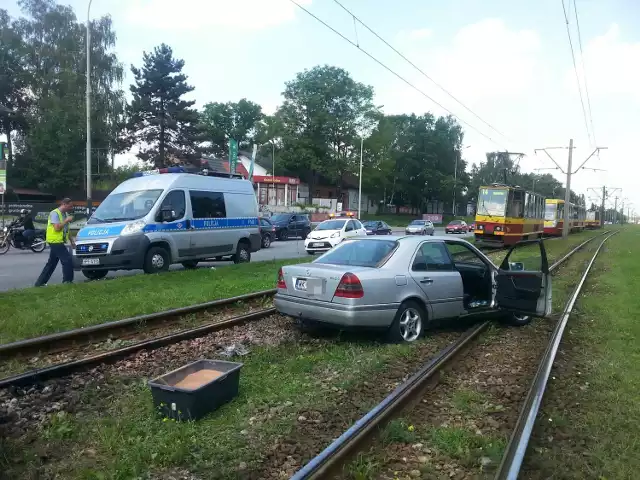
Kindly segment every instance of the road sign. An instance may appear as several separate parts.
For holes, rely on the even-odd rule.
[[[235,174],[237,165],[238,155],[238,144],[236,140],[230,138],[229,143],[229,169],[231,174]]]
[[[7,187],[7,169],[6,171],[7,163],[6,157],[8,154],[8,144],[6,143],[0,142],[0,195],[4,195]]]

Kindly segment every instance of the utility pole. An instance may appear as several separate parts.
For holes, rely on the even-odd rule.
[[[617,219],[618,215],[617,206],[619,197],[617,196],[615,197],[614,210],[615,214],[613,220],[614,225],[616,222],[617,224]]]
[[[562,149],[567,147],[548,147],[534,150],[534,152],[543,151],[552,161],[556,166],[553,170],[559,170],[564,174],[566,174],[566,180],[565,199],[563,225],[563,238],[567,238],[569,233],[569,221],[571,185],[571,177],[580,171],[593,155],[608,147],[596,147],[593,152],[589,155],[575,171],[572,171],[573,149],[574,147],[572,138],[569,142],[568,165],[566,171],[563,169],[549,153],[548,150],[561,148]],[[593,170],[600,170],[598,169],[590,169]]]
[[[358,207],[358,219],[361,219],[361,210],[362,188],[362,181],[363,159],[363,147],[364,137],[361,137],[361,146],[360,159],[359,180],[359,184]]]
[[[606,211],[606,201],[615,193],[621,191],[621,189],[616,187],[616,188],[611,187],[607,188],[606,186],[602,186],[602,191],[600,200],[601,202],[600,213],[600,226],[602,227],[606,219],[605,217]],[[598,194],[598,189],[591,187],[589,188],[594,194]]]
[[[87,10],[86,33],[86,185],[87,207],[87,220],[92,215],[92,209],[91,156],[91,91],[90,76],[91,72],[90,53],[90,45],[91,39],[90,26],[90,12],[92,0],[89,0]]]

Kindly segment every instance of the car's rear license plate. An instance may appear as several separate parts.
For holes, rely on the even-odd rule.
[[[305,279],[297,279],[296,282],[296,289],[298,290],[302,290],[306,291],[307,289],[307,280]]]
[[[94,265],[98,265],[101,263],[100,262],[99,258],[86,258],[82,260],[82,264],[83,266]]]
[[[321,242],[315,242],[317,243],[312,243],[312,247],[322,247],[323,245],[323,243]]]

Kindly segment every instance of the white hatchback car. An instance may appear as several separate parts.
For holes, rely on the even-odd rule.
[[[308,254],[323,253],[331,249],[343,241],[350,238],[367,235],[366,230],[359,220],[350,218],[336,218],[324,221],[317,226],[305,239],[305,249]]]

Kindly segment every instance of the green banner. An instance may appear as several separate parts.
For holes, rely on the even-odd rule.
[[[0,195],[4,195],[7,189],[7,167],[8,147],[7,143],[0,142]]]
[[[230,138],[229,143],[229,170],[231,174],[235,174],[237,165],[238,157],[238,144],[236,140]]]

